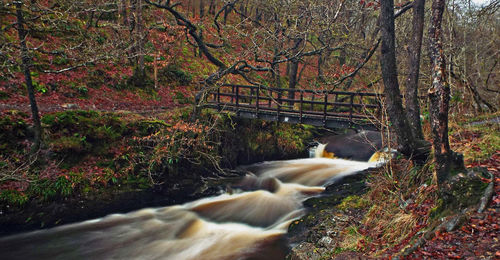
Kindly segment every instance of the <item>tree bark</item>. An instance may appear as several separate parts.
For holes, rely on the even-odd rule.
[[[233,9],[233,5],[229,5],[224,9],[223,22],[224,25],[227,24],[227,20],[229,15]]]
[[[204,0],[200,0],[199,5],[199,12],[200,18],[203,18],[205,13],[205,5]]]
[[[35,96],[34,91],[30,68],[31,60],[27,46],[26,41],[27,33],[24,27],[24,23],[25,24],[23,15],[22,10],[23,3],[20,1],[15,2],[16,7],[17,21],[17,29],[20,43],[22,60],[22,68],[24,73],[25,81],[27,87],[31,110],[34,127],[34,140],[33,144],[31,148],[31,153],[35,153],[40,149],[41,143],[42,130],[40,120],[39,112]]]
[[[448,116],[450,93],[450,88],[446,80],[446,68],[441,39],[442,36],[441,27],[442,18],[445,6],[445,0],[434,0],[432,4],[432,14],[429,32],[430,43],[429,46],[429,52],[431,64],[431,69],[432,85],[428,92],[429,100],[429,109],[435,165],[435,170],[434,174],[438,184],[441,188],[448,178],[451,168],[451,151],[448,138]]]
[[[424,139],[420,121],[420,109],[418,97],[418,87],[420,64],[421,49],[425,14],[425,0],[415,0],[413,3],[413,32],[412,38],[409,44],[408,51],[409,57],[408,61],[409,73],[406,81],[405,98],[405,105],[410,127],[413,135],[417,139]]]
[[[138,54],[137,52],[138,58],[138,69],[141,77],[143,78],[145,75],[144,46],[144,33],[145,35],[144,28],[143,17],[142,13],[143,9],[143,1],[141,0],[137,0],[136,18],[137,20],[136,25],[137,23],[137,36]]]
[[[381,14],[380,21],[382,37],[381,50],[381,56],[380,60],[383,80],[384,84],[384,93],[386,98],[387,110],[391,122],[396,134],[400,151],[405,155],[411,157],[416,149],[416,145],[409,126],[402,104],[402,100],[397,75],[397,71],[395,45],[394,5],[393,0],[381,0]]]
[[[119,14],[121,17],[121,24],[125,26],[128,26],[128,19],[127,10],[128,6],[127,4],[127,0],[120,0],[119,9]]]
[[[215,13],[216,5],[215,0],[210,0],[209,11],[208,11],[211,15],[215,15]]]
[[[144,83],[145,74],[144,51],[144,26],[143,22],[142,13],[143,5],[142,0],[131,0],[131,10],[129,18],[129,24],[131,35],[133,41],[133,45],[130,51],[131,60],[134,64],[134,85],[138,87],[143,87]]]
[[[295,89],[297,84],[297,80],[299,63],[298,59],[292,59],[289,63],[289,68],[288,72],[289,80],[288,88],[291,89]],[[295,99],[295,91],[289,91],[288,94],[288,99]],[[290,101],[287,103],[291,106],[295,105],[293,101]]]

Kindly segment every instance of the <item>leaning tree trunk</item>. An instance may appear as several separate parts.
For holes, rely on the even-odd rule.
[[[388,115],[396,133],[400,151],[407,156],[411,157],[416,150],[416,145],[409,126],[402,104],[402,100],[397,75],[396,55],[395,46],[394,4],[392,0],[381,0],[381,12],[380,21],[382,36],[380,64],[381,63],[382,76],[384,84],[384,92],[386,99]]]
[[[406,81],[405,102],[406,111],[413,136],[417,139],[424,139],[420,121],[420,108],[418,98],[418,86],[420,63],[421,50],[425,12],[425,0],[415,0],[413,3],[413,33],[411,41],[408,48],[409,60],[408,58],[409,73]]]
[[[442,18],[445,6],[445,0],[434,0],[432,4],[432,13],[431,22],[429,30],[429,35],[430,41],[429,52],[431,64],[431,69],[432,85],[428,92],[429,98],[429,109],[435,165],[435,177],[440,187],[448,179],[451,168],[451,158],[452,154],[449,143],[448,136],[448,116],[450,93],[450,88],[446,80],[446,68],[442,45],[441,34],[442,34],[441,27]]]
[[[16,7],[17,21],[17,29],[20,42],[22,61],[22,67],[28,92],[34,126],[34,142],[31,148],[31,153],[35,153],[39,150],[41,143],[41,139],[42,131],[37,103],[35,97],[33,84],[31,76],[30,67],[31,60],[29,54],[26,42],[27,33],[24,27],[24,23],[25,24],[23,15],[22,10],[23,3],[19,1],[15,3]]]

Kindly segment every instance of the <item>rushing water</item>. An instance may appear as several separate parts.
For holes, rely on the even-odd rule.
[[[302,203],[306,198],[322,193],[325,185],[343,176],[349,175],[376,165],[378,156],[368,162],[361,162],[338,159],[314,158],[260,163],[246,168],[251,172],[229,192],[213,197],[202,199],[181,205],[158,208],[148,208],[125,214],[115,214],[102,218],[8,237],[0,238],[1,259],[187,259],[283,259],[286,253],[287,246],[284,236],[290,223],[303,214]],[[316,157],[322,157],[324,146],[320,145],[316,150]]]

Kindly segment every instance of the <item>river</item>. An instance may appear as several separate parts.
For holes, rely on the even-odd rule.
[[[324,190],[326,185],[342,177],[375,166],[381,162],[362,162],[339,159],[316,158],[266,162],[244,167],[248,172],[246,177],[223,194],[198,200],[181,205],[156,208],[147,208],[125,214],[114,214],[101,218],[63,226],[0,238],[1,259],[189,259],[283,259],[288,251],[288,246],[285,236],[290,223],[304,214],[302,202],[312,196],[317,196]],[[321,157],[324,146],[320,145],[316,150],[316,157]]]

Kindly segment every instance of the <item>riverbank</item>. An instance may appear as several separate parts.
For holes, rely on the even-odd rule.
[[[489,118],[496,118],[499,114],[492,114],[481,124],[468,124],[464,121],[454,121],[450,129],[450,142],[454,150],[464,153],[467,172],[455,172],[448,191],[444,193],[439,193],[432,176],[432,162],[419,166],[413,165],[411,161],[400,158],[394,159],[384,167],[347,178],[343,181],[327,188],[325,195],[318,199],[311,199],[305,202],[309,211],[306,215],[291,224],[289,234],[293,247],[286,259],[376,259],[396,258],[400,259],[451,258],[492,258],[500,256],[500,248],[495,238],[499,229],[498,222],[500,218],[500,161],[499,124]],[[337,196],[340,191],[345,196]]]
[[[307,145],[312,139],[316,129],[298,125],[277,124],[263,121],[238,119],[225,115],[217,115],[205,110],[199,120],[192,122],[189,109],[184,108],[148,116],[127,112],[66,111],[45,114],[42,119],[45,132],[45,146],[35,157],[29,157],[27,152],[31,133],[27,122],[28,116],[22,112],[12,111],[2,114],[0,126],[2,130],[2,167],[0,187],[0,235],[4,235],[65,224],[88,219],[101,217],[111,213],[126,212],[140,208],[173,205],[215,194],[244,173],[232,170],[237,166],[262,161],[307,157]]]

